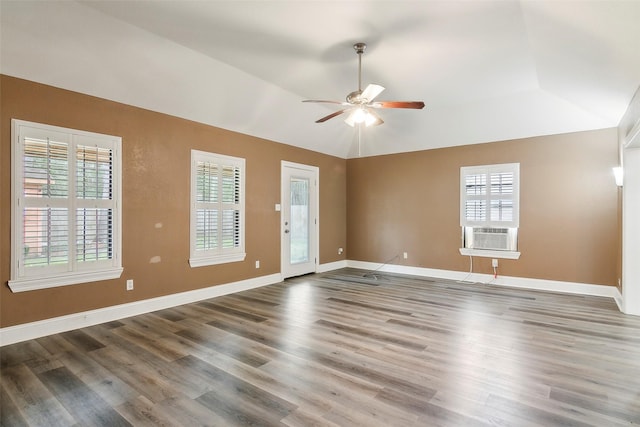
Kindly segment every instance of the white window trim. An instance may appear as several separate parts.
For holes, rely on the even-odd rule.
[[[122,181],[121,166],[121,137],[95,133],[20,120],[12,118],[12,149],[11,153],[12,175],[12,189],[11,198],[12,202],[11,265],[11,278],[8,283],[12,292],[21,292],[119,278],[123,272],[121,256]],[[35,129],[41,132],[52,132],[68,134],[70,143],[74,146],[80,140],[88,138],[101,141],[113,148],[113,198],[114,204],[112,224],[112,242],[113,258],[107,262],[98,262],[91,268],[76,266],[74,262],[69,263],[76,268],[69,271],[54,272],[45,268],[43,272],[39,274],[33,271],[28,275],[21,273],[19,254],[22,250],[22,234],[18,231],[23,229],[23,215],[22,211],[23,187],[22,145],[21,136],[24,132],[23,128]],[[73,198],[70,196],[69,208],[73,207]]]
[[[508,163],[506,164],[501,164],[461,167],[460,170],[460,226],[464,228],[469,227],[519,228],[519,213],[520,163]],[[488,214],[488,219],[482,222],[472,221],[468,221],[465,214],[466,190],[465,186],[466,182],[465,177],[468,175],[479,174],[483,173],[488,175],[497,172],[513,172],[514,179],[513,186],[513,193],[511,198],[513,201],[513,220],[508,222],[500,221],[491,221]],[[461,247],[459,251],[461,255],[508,259],[519,259],[521,254],[519,251],[505,250],[470,248]],[[491,198],[487,193],[487,206],[489,206]],[[487,188],[490,189],[490,180],[487,176]]]
[[[510,259],[519,259],[520,255],[520,251],[505,251],[497,250],[479,249],[463,248],[459,248],[460,254],[466,256],[474,256],[491,258]]]
[[[190,192],[191,196],[190,223],[190,251],[189,264],[192,268],[236,262],[244,261],[246,257],[245,246],[245,168],[246,160],[243,158],[234,157],[196,150],[191,150],[191,179]],[[196,170],[196,161],[208,161],[228,165],[238,166],[240,170],[240,248],[214,251],[196,251],[196,232],[197,218],[196,195],[197,191]]]
[[[485,227],[508,228],[519,228],[519,222],[519,163],[510,163],[506,164],[460,167],[460,225],[463,227]],[[513,193],[510,199],[514,200],[513,207],[513,219],[510,221],[491,221],[490,216],[488,212],[486,221],[471,221],[466,219],[464,207],[467,199],[466,194],[465,181],[465,177],[469,175],[486,174],[498,173],[499,172],[511,172],[514,174]],[[488,190],[485,198],[488,202],[492,199]],[[487,180],[487,191],[490,187],[489,180]],[[491,205],[487,202],[487,210]]]

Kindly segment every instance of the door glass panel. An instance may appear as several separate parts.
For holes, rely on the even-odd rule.
[[[295,264],[309,262],[309,180],[305,179],[292,177],[290,181],[290,193],[291,197],[290,206],[290,263]]]

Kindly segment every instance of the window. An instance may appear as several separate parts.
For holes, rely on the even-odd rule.
[[[245,159],[192,150],[191,161],[191,176],[190,265],[195,267],[245,260],[244,229],[244,181]]]
[[[463,248],[481,250],[504,251],[517,252],[517,232],[519,225],[519,163],[480,166],[462,167],[460,174],[460,224],[463,230]]]
[[[14,292],[118,278],[122,272],[120,252],[121,244],[121,195],[120,156],[121,138],[29,122],[13,119],[12,124],[12,271],[9,285]]]

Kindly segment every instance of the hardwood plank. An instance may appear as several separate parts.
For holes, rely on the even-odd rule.
[[[139,393],[111,371],[106,368],[82,353],[75,351],[70,351],[58,356],[58,360],[77,377],[86,384],[102,398],[112,406],[115,407],[125,402],[130,399],[135,398]]]
[[[343,332],[373,339],[386,344],[392,344],[416,350],[423,350],[427,347],[425,345],[408,339],[404,339],[396,334],[391,335],[389,334],[384,334],[377,332],[373,332],[367,328],[357,328],[342,324],[321,319],[314,323],[318,325]]]
[[[116,329],[114,332],[118,335],[157,356],[165,361],[170,362],[187,355],[187,353],[182,350],[180,346],[168,340],[164,339],[163,335],[158,335],[151,331],[144,333],[133,328],[125,326]]]
[[[626,426],[640,423],[640,318],[621,314],[610,299],[433,279],[349,269],[299,277],[276,284],[12,345],[0,348],[1,425],[35,426],[66,425],[168,425],[409,426]]]
[[[214,303],[209,301],[205,301],[197,304],[217,313],[223,313],[235,317],[257,323],[263,322],[267,320],[267,317],[257,315],[249,312],[236,309],[232,308],[219,304]]]
[[[210,426],[225,426],[230,424],[225,419],[209,409],[195,400],[186,398],[169,398],[157,404],[173,421],[172,426],[201,426],[205,425]]]
[[[76,420],[87,420],[87,424],[98,426],[132,426],[127,421],[93,391],[67,369],[64,367],[45,372],[39,375],[39,378]]]
[[[260,366],[268,362],[268,359],[252,350],[247,348],[243,342],[232,337],[226,337],[222,339],[215,338],[219,333],[214,331],[217,328],[200,327],[198,328],[191,328],[180,331],[175,334],[178,335],[204,347],[229,355],[238,360],[251,366]],[[212,339],[210,334],[214,334]]]
[[[59,334],[64,338],[71,343],[76,347],[82,351],[88,352],[99,349],[104,347],[104,344],[94,338],[81,330],[75,330]]]
[[[583,422],[560,415],[548,410],[536,408],[525,403],[497,396],[490,395],[485,405],[489,408],[512,418],[507,421],[522,424],[526,424],[544,426],[560,426],[587,427],[590,425]]]
[[[18,343],[12,345],[1,347],[0,354],[0,369],[22,364],[33,366],[44,363],[47,363],[51,355],[37,340],[31,340]]]
[[[74,418],[26,365],[21,364],[2,369],[0,378],[2,386],[6,394],[13,402],[18,413],[13,416],[9,414],[3,414],[3,418],[22,418],[30,425],[37,426],[65,426],[73,424]]]
[[[169,427],[173,425],[173,421],[168,418],[161,410],[157,408],[155,403],[143,396],[136,396],[136,397],[125,402],[116,407],[117,412],[133,426],[147,426],[151,427],[156,426],[162,426]]]
[[[138,392],[154,402],[158,402],[168,398],[176,396],[176,392],[172,386],[164,379],[160,378],[156,370],[143,361],[137,359],[130,354],[114,346],[107,346],[107,347],[91,353],[90,357]]]
[[[280,421],[287,426],[295,427],[293,426],[321,427],[340,427],[339,425],[332,422],[322,417],[312,413],[308,413],[303,410],[299,408]]]
[[[186,318],[184,314],[173,308],[161,310],[151,313],[154,315],[162,318],[168,321],[173,322],[177,322]]]
[[[4,385],[0,383],[0,426],[26,427],[29,425],[20,412],[18,406],[13,401],[10,394],[5,389]]]
[[[615,418],[622,419],[627,419],[633,423],[640,424],[640,402],[613,402],[609,401],[608,397],[600,398],[592,397],[583,393],[578,393],[557,388],[552,388],[549,398],[555,400]]]
[[[184,358],[177,362],[190,369],[197,371],[199,375],[203,375],[214,384],[211,390],[198,397],[196,401],[207,407],[230,422],[235,423],[255,425],[282,425],[280,420],[288,415],[296,406],[282,399],[216,367],[206,362],[196,358]]]

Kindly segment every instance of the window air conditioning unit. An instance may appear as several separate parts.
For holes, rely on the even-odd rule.
[[[517,251],[517,228],[502,228],[480,227],[465,227],[464,236],[466,248],[492,250]]]

